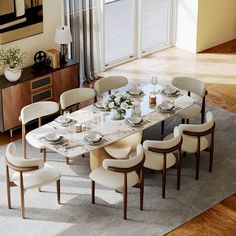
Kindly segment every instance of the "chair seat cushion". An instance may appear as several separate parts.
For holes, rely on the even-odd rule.
[[[91,172],[89,176],[91,180],[95,181],[97,183],[109,188],[114,189],[119,189],[123,187],[124,187],[124,173],[120,173],[107,170],[102,167],[100,167]],[[127,179],[128,187],[129,187],[133,186],[139,182],[139,178],[136,172],[135,171],[127,174]]]
[[[182,118],[183,119],[190,119],[198,115],[198,113],[199,115],[201,111],[201,107],[199,105],[195,104],[194,104],[189,107],[183,110],[178,112],[177,115],[177,116]]]
[[[38,149],[42,149],[46,147],[41,143],[36,140],[34,136],[35,135],[31,135],[32,132],[26,134],[26,139],[29,144],[34,147]]]
[[[146,158],[144,163],[144,167],[155,170],[161,170],[163,169],[163,165],[164,155],[160,153],[150,152],[152,151],[145,150],[145,156]],[[166,156],[166,168],[170,168],[171,166],[175,165],[176,161],[176,157],[172,153],[168,153]]]
[[[45,163],[43,168],[38,170],[23,173],[23,177],[24,189],[28,189],[40,187],[41,186],[46,185],[52,182],[56,181],[61,178],[61,173],[57,170],[51,166],[46,163]],[[20,174],[19,172],[15,172],[12,176],[12,180],[16,185],[20,186]]]
[[[197,138],[182,134],[183,140],[183,142],[181,147],[182,149],[182,151],[190,153],[196,153],[197,151]],[[205,150],[208,146],[208,141],[205,137],[201,137],[200,140],[200,151]],[[164,138],[164,140],[168,140],[172,138],[173,136],[173,134],[170,134]]]

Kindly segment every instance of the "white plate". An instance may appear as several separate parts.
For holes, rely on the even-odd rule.
[[[47,141],[55,142],[59,140],[61,137],[59,134],[54,133],[50,133],[46,135],[45,138]]]
[[[96,141],[97,142],[87,140],[86,136],[85,138],[84,136],[83,140],[90,145],[97,145],[101,143],[102,139],[102,137],[100,137],[100,139]]]
[[[101,138],[102,138],[100,134],[96,133],[89,133],[91,134],[87,134],[87,135],[83,137],[89,142],[91,142],[95,143],[101,140]]]
[[[56,141],[51,141],[49,140],[45,137],[44,136],[45,141],[53,145],[61,143],[64,139],[63,136],[59,136],[61,137]]]
[[[56,118],[55,121],[62,124],[67,124],[71,122],[73,120],[67,117],[61,116],[60,116]]]
[[[131,116],[130,118],[126,119],[126,121],[135,125],[139,124],[143,121],[141,117],[139,117]]]
[[[105,108],[103,102],[99,101],[98,102],[93,104],[97,109],[104,110]]]
[[[128,93],[132,96],[136,96],[144,94],[142,93],[144,92],[140,89],[132,88],[128,90]]]
[[[174,106],[174,104],[168,101],[163,101],[162,104],[161,104],[158,106],[160,109],[168,111],[173,110]]]
[[[179,94],[179,90],[176,88],[172,86],[168,85],[162,90],[162,94],[163,93],[168,96],[172,96],[177,95]]]
[[[139,123],[134,123],[130,122],[130,119],[126,119],[125,122],[130,126],[134,127],[138,127],[143,125],[144,121],[142,118]]]

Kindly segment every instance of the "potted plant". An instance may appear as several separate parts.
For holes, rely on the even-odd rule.
[[[4,50],[0,50],[0,68],[5,68],[4,70],[4,74],[7,80],[11,82],[17,81],[20,77],[21,75],[25,57],[27,56],[27,52],[23,51],[16,47],[15,47]]]

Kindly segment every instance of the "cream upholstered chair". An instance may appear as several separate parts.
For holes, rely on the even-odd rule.
[[[77,105],[77,109],[79,109],[79,104],[82,102],[88,101],[90,99],[94,99],[95,97],[95,92],[93,89],[89,88],[74,88],[76,89],[72,89],[65,92],[60,95],[60,101],[61,115],[63,110],[70,108],[75,105]],[[69,164],[69,159],[70,158],[66,157],[66,163]]]
[[[26,106],[21,109],[20,118],[20,119],[22,123],[22,135],[23,155],[25,159],[26,157],[26,141],[34,147],[41,150],[42,152],[43,158],[45,162],[46,160],[46,150],[45,146],[35,140],[30,134],[26,134],[26,124],[33,120],[38,119],[38,125],[41,126],[41,118],[50,115],[59,111],[59,107],[57,103],[56,102],[48,101],[40,101],[42,102],[37,102]]]
[[[170,140],[164,141],[146,140],[143,144],[145,155],[145,160],[144,167],[154,170],[161,170],[162,172],[162,198],[165,198],[166,178],[166,169],[170,168],[176,164],[177,166],[177,188],[179,191],[180,187],[181,165],[181,149],[182,139],[180,130],[177,126],[174,129],[174,135]],[[177,159],[173,153],[174,151],[178,151]]]
[[[128,158],[129,154],[135,151],[138,144],[141,143],[143,131],[139,131],[135,133],[115,142],[104,147],[103,147],[90,151],[90,164],[91,170],[93,170],[101,166],[104,159],[124,159]]]
[[[180,117],[184,120],[188,120],[187,121],[188,124],[190,119],[196,116],[201,113],[201,123],[204,123],[205,113],[205,96],[207,93],[206,87],[205,83],[199,80],[187,77],[174,77],[172,81],[172,85],[182,90],[188,91],[188,96],[191,96],[191,92],[199,96],[202,100],[201,106],[200,106],[196,104],[195,103],[188,108],[181,111],[177,114]]]
[[[101,96],[103,93],[108,92],[110,93],[111,90],[123,87],[127,85],[128,83],[128,79],[126,77],[122,76],[108,76],[110,77],[105,77],[100,79],[96,81],[94,85],[94,89],[96,93],[96,99],[97,101],[97,97]]]
[[[60,204],[60,181],[61,173],[57,170],[49,165],[44,163],[42,159],[25,159],[21,158],[16,155],[17,149],[16,151],[16,146],[14,143],[10,143],[7,147],[6,152],[6,181],[7,187],[8,207],[10,210],[11,206],[11,197],[10,188],[14,186],[20,186],[21,204],[21,216],[23,219],[25,215],[24,208],[24,191],[34,188],[40,188],[40,187],[51,183],[56,181],[57,189],[57,196],[58,204]],[[13,169],[14,173],[10,179],[9,169]]]
[[[66,91],[60,95],[60,103],[61,111],[65,110],[65,109],[69,108],[74,105],[77,105],[77,109],[79,108],[78,105],[82,102],[95,98],[95,92],[93,89],[89,88],[76,88],[74,89],[73,89]]]
[[[210,158],[209,159],[209,172],[212,172],[213,159],[214,143],[214,137],[215,123],[213,115],[211,112],[207,112],[206,117],[206,122],[203,124],[181,124],[179,127],[182,133],[183,141],[182,147],[182,151],[189,153],[195,153],[196,157],[196,172],[195,177],[197,181],[199,178],[200,152],[203,151],[209,151]],[[208,136],[206,135],[210,135],[210,143],[205,136]]]
[[[124,219],[127,219],[127,195],[128,187],[136,186],[140,188],[140,209],[143,210],[143,204],[144,184],[144,180],[143,165],[145,158],[143,154],[143,149],[141,144],[137,144],[136,154],[137,155],[129,159],[123,160],[113,160],[107,159],[103,161],[102,166],[98,168],[91,172],[89,176],[92,181],[92,203],[95,204],[95,182],[109,188],[116,190],[117,189],[124,189],[123,197],[124,211]],[[140,177],[136,172],[136,170],[140,170]]]

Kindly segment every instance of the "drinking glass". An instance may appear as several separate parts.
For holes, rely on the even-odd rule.
[[[66,130],[68,133],[68,129],[69,123],[68,123],[70,118],[69,117],[70,112],[69,111],[65,111],[63,112],[63,116],[65,123]]]
[[[154,76],[153,76],[151,80],[151,83],[154,87],[153,91],[150,93],[155,94],[157,93],[156,88],[157,83],[158,85],[158,77]]]

